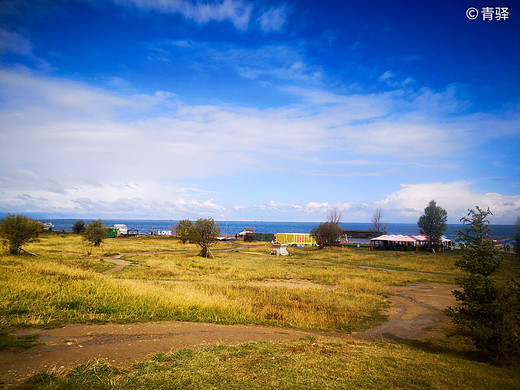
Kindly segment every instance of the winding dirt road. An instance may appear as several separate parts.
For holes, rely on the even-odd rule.
[[[389,320],[380,326],[355,334],[305,332],[299,330],[251,325],[225,325],[178,322],[160,322],[131,324],[81,325],[72,324],[61,328],[47,330],[37,329],[27,329],[16,333],[17,335],[38,333],[44,345],[26,350],[8,350],[0,351],[0,380],[8,388],[13,387],[34,373],[49,370],[63,370],[93,359],[105,360],[111,364],[122,367],[132,365],[135,361],[144,360],[158,352],[166,352],[186,347],[204,347],[220,343],[235,344],[244,342],[266,340],[277,341],[298,339],[307,335],[331,338],[348,339],[353,337],[361,339],[422,339],[425,328],[436,328],[442,319],[441,309],[455,303],[451,292],[455,286],[440,284],[425,284],[395,288],[394,293],[390,298],[394,304],[388,311]],[[125,265],[118,263],[115,268]]]

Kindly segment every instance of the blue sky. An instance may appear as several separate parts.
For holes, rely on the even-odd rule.
[[[414,222],[432,199],[448,211],[449,222],[457,222],[472,206],[491,207],[494,223],[514,223],[520,214],[520,9],[515,2],[465,1],[268,1],[98,0],[46,1],[4,0],[0,4],[0,213],[12,212],[51,217],[180,219],[212,216],[219,220],[323,221],[331,208],[339,208],[345,222],[368,222],[378,206],[388,222]],[[507,7],[507,14],[493,12],[491,20],[483,20],[483,7]],[[473,6],[479,14],[475,20],[469,20],[465,12]]]

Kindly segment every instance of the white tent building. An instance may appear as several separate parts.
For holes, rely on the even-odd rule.
[[[420,248],[425,246],[428,242],[428,237],[425,235],[384,235],[370,239],[372,249],[382,249],[405,250],[417,250]],[[441,249],[445,249],[451,245],[451,240],[447,239],[446,237],[442,237],[441,242]]]

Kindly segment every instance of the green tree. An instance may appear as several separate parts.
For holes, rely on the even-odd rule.
[[[204,219],[200,218],[202,219],[198,219],[190,230],[189,241],[198,245],[201,247],[201,251],[199,255],[207,258],[212,257],[209,247],[215,243],[217,238],[220,233],[220,229],[216,222],[212,218],[208,218]]]
[[[84,233],[85,239],[92,243],[93,245],[99,247],[106,235],[106,231],[102,221],[100,220],[95,220],[88,224],[86,228]]]
[[[256,234],[254,233],[249,233],[249,232],[244,235],[244,242],[254,242],[256,239]]]
[[[467,216],[460,219],[467,228],[457,231],[459,238],[463,241],[464,253],[461,259],[454,264],[469,274],[466,278],[460,278],[456,281],[462,289],[453,291],[453,295],[460,304],[456,307],[450,307],[446,309],[445,313],[450,316],[460,333],[470,338],[478,350],[485,353],[491,361],[497,363],[520,356],[520,291],[518,283],[514,281],[507,286],[498,285],[491,277],[499,271],[501,265],[502,255],[495,247],[492,240],[486,239],[491,230],[487,217],[493,213],[488,209],[484,211],[477,206],[475,210],[469,210]]]
[[[175,226],[174,228],[175,232],[175,236],[179,238],[184,244],[189,241],[190,235],[194,225],[192,221],[188,219],[183,219],[185,220],[180,220]]]
[[[329,213],[327,217],[327,222],[323,223],[316,227],[311,230],[310,234],[316,241],[318,243],[319,249],[323,249],[324,247],[329,246],[336,245],[343,231],[340,224],[342,217],[341,212],[337,208],[333,208]]]
[[[332,222],[325,222],[316,227],[311,230],[310,234],[316,241],[318,243],[319,249],[323,249],[324,247],[329,246],[336,245],[340,237],[344,230],[336,223]]]
[[[81,220],[78,220],[77,222],[76,220],[72,227],[72,232],[76,234],[80,234],[84,232],[85,230],[85,222]]]
[[[433,243],[437,243],[440,242],[442,236],[447,228],[447,212],[442,208],[436,205],[436,203],[433,199],[429,204],[424,210],[424,214],[419,218],[418,222],[418,226],[420,229],[420,233],[428,236],[429,244],[430,249]]]
[[[338,225],[332,222],[325,222],[316,227],[311,230],[310,234],[316,241],[318,244],[320,250],[327,246],[331,246],[337,244],[338,240],[343,232],[342,228]]]
[[[244,242],[254,242],[256,239],[256,235],[253,227],[249,227],[243,230],[247,231],[246,232],[244,235],[243,240],[244,238]]]
[[[22,215],[18,215],[8,214],[8,216],[4,218],[0,224],[0,237],[4,239],[10,254],[17,255],[22,251],[23,251],[22,246],[37,239],[43,231],[43,227],[39,222]]]

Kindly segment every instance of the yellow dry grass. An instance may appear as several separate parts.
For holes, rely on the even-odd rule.
[[[216,258],[206,259],[197,256],[198,248],[171,238],[155,237],[106,239],[101,248],[94,248],[88,257],[89,248],[81,237],[75,235],[51,234],[27,248],[40,256],[0,256],[0,281],[2,289],[0,304],[0,328],[55,325],[71,322],[126,322],[175,319],[179,320],[227,323],[255,323],[318,330],[353,331],[369,327],[382,320],[381,311],[386,305],[389,286],[424,281],[441,281],[452,277],[437,275],[440,264],[453,262],[453,258],[445,256],[433,265],[433,273],[428,274],[423,264],[421,273],[399,272],[358,268],[366,262],[374,266],[378,261],[399,269],[399,264],[418,260],[417,254],[391,255],[359,252],[346,248],[319,251],[313,248],[291,248],[292,257],[269,256],[270,246],[260,245],[236,251],[228,244],[219,244],[213,251]],[[115,274],[99,274],[105,265],[101,258],[117,255],[132,262],[131,266]],[[293,285],[272,282],[291,280]]]

